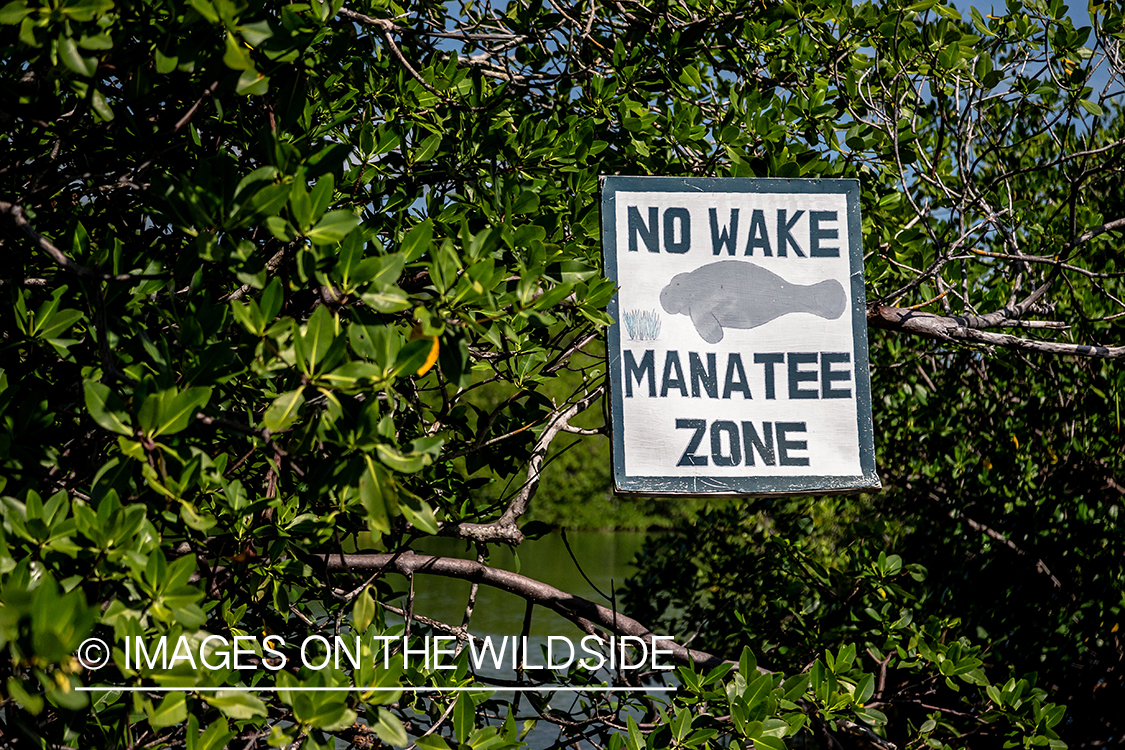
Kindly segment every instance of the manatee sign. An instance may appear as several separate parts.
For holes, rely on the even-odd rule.
[[[607,348],[615,486],[621,493],[766,495],[852,491],[879,487],[873,452],[858,184],[855,180],[739,179],[649,177],[606,177],[602,188],[602,228],[606,273],[620,288],[608,311],[616,322],[610,327]]]

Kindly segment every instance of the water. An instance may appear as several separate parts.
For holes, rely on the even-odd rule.
[[[506,548],[494,548],[487,565],[515,572],[608,607],[614,607],[613,592],[634,571],[631,562],[645,540],[644,532],[569,532],[567,536],[574,558],[568,551],[561,535],[556,533],[522,544],[516,554]],[[478,637],[492,636],[495,642],[506,635],[513,640],[523,632],[526,603],[523,598],[497,588],[481,585],[478,592],[469,631]],[[461,626],[471,587],[469,582],[439,576],[419,574],[414,579],[414,613],[454,626]],[[547,643],[548,636],[566,636],[577,645],[586,634],[574,624],[544,607],[535,606],[529,631],[528,662],[540,663],[541,646]],[[475,549],[461,541],[431,537],[415,546],[415,552],[475,560]],[[541,720],[525,739],[532,749],[552,746],[560,737],[559,728]],[[515,702],[519,719],[534,715],[529,705],[510,691],[498,690],[493,699]],[[480,676],[514,680],[518,675],[506,665],[500,671],[489,665],[479,671]],[[566,711],[574,706],[579,696],[572,694],[555,694],[551,701],[553,707]],[[390,575],[389,580],[398,591],[407,591],[407,579]],[[605,668],[597,673],[597,680],[610,680],[612,675]],[[394,603],[401,605],[406,601],[403,597]]]
[[[612,601],[598,592],[595,587],[609,596],[634,570],[630,564],[645,539],[644,532],[568,532],[567,539],[576,559],[581,565],[581,572],[567,551],[561,535],[556,533],[525,543],[518,548],[518,567],[515,554],[506,547],[494,548],[488,565],[515,572],[570,593],[612,608]],[[420,575],[415,578],[414,612],[456,626],[461,624],[471,586],[469,582],[436,576]],[[522,632],[525,602],[521,597],[493,587],[480,585],[470,629],[475,635],[516,636]],[[530,635],[543,639],[551,635],[579,637],[585,634],[573,623],[542,607],[534,607]],[[416,546],[415,552],[468,559],[475,559],[475,552],[462,541],[434,537]],[[392,579],[399,590],[406,590],[405,578]]]

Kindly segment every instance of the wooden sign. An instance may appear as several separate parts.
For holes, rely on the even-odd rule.
[[[731,494],[764,495],[840,492],[879,488],[873,450],[858,182],[854,180],[606,177],[602,186],[602,230],[606,273],[620,288],[608,311],[616,322],[610,327],[607,347],[615,485],[618,492],[652,494]]]

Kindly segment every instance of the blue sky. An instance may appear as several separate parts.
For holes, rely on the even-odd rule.
[[[1001,11],[998,15],[1004,15],[1007,11],[1005,2],[992,2],[988,0],[983,0],[979,2],[971,2],[967,0],[953,0],[952,4],[962,13],[967,15],[969,7],[975,7],[983,14],[997,7]],[[1068,14],[1076,28],[1090,25],[1090,21],[1087,6],[1078,2],[1068,2],[1069,12]]]

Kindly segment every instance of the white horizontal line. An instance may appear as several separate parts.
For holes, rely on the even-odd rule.
[[[675,692],[677,687],[584,687],[562,686],[518,687],[248,687],[244,686],[224,687],[209,686],[191,687],[159,687],[135,686],[99,687],[74,687],[77,692],[289,692],[407,692],[411,693],[438,692],[582,692],[600,693],[621,692]]]

